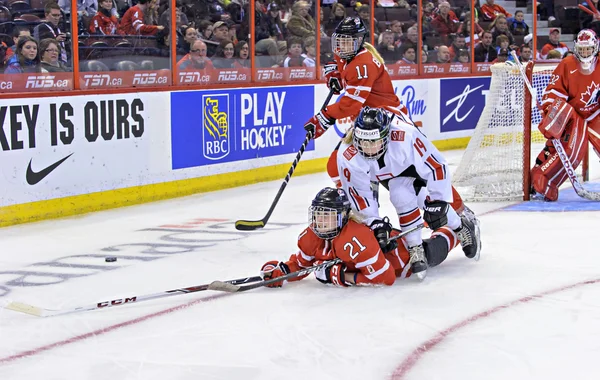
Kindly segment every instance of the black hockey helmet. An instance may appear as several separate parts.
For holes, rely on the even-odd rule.
[[[369,159],[377,159],[383,155],[387,149],[389,141],[390,131],[390,126],[392,118],[388,112],[382,108],[373,108],[366,106],[361,111],[355,121],[353,133],[353,144],[360,154]]]
[[[344,190],[327,187],[318,192],[314,199],[313,199],[309,208],[309,222],[311,230],[320,238],[325,239],[331,239],[336,237],[341,231],[348,221],[351,209],[350,201]]]
[[[365,38],[368,34],[366,26],[360,18],[355,16],[356,17],[346,17],[339,23],[331,37],[332,47],[333,53],[346,60],[351,59],[362,49]]]

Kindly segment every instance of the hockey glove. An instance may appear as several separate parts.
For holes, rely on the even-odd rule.
[[[322,111],[312,117],[304,126],[304,128],[311,137],[311,138],[315,139],[319,137],[331,126],[335,123],[335,119],[331,118],[326,114],[326,110],[322,110]]]
[[[571,121],[575,113],[573,112],[573,107],[562,99],[558,98],[546,110],[546,112],[538,126],[538,128],[545,138],[550,139],[560,139],[566,127]]]
[[[386,253],[394,250],[398,247],[398,243],[396,239],[388,242],[388,240],[392,231],[392,226],[387,216],[382,219],[377,219],[372,222],[369,226],[373,232],[376,238],[383,253]]]
[[[334,95],[339,95],[343,89],[341,75],[335,62],[330,62],[324,65],[324,70],[327,86],[331,90],[333,90]]]
[[[447,202],[439,200],[432,201],[428,200],[425,200],[424,205],[425,205],[423,218],[428,225],[431,230],[436,230],[444,226],[448,223],[447,213],[449,206]]]
[[[324,284],[332,284],[336,286],[347,287],[353,285],[350,283],[346,283],[345,279],[345,275],[346,265],[342,263],[343,264],[336,264],[329,267],[318,269],[320,270],[315,271],[315,276],[317,280]]]
[[[269,280],[275,278],[277,278],[290,273],[290,269],[285,263],[276,261],[269,261],[262,266],[260,273],[261,277],[265,280]],[[275,288],[282,287],[283,281],[278,282],[265,286]]]

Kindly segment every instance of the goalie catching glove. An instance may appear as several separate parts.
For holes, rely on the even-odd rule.
[[[326,110],[322,110],[322,111],[312,117],[304,126],[304,128],[310,136],[311,138],[315,139],[319,137],[331,126],[335,123],[335,119],[334,119],[327,115]]]

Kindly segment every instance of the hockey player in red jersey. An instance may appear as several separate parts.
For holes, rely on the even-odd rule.
[[[261,269],[261,275],[265,280],[274,278],[312,266],[321,262],[339,258],[344,262],[315,272],[316,279],[323,283],[344,287],[359,285],[392,285],[397,277],[405,278],[410,276],[409,255],[404,241],[393,251],[383,253],[377,240],[370,229],[360,222],[351,210],[350,200],[342,189],[324,188],[316,195],[309,209],[309,226],[298,236],[298,252],[291,255],[288,261],[280,262],[276,260],[265,263]],[[426,256],[430,266],[436,266],[445,260],[449,251],[457,245],[457,240],[449,228],[445,227],[433,234],[431,238],[424,241]],[[274,287],[282,287],[283,281],[269,286]],[[290,281],[302,279],[298,278]]]
[[[575,43],[574,55],[568,56],[559,63],[552,75],[549,83],[543,94],[542,104],[543,110],[543,118],[538,127],[541,132],[547,139],[559,139],[563,146],[568,157],[575,168],[580,164],[587,151],[588,139],[597,153],[600,152],[600,105],[599,101],[600,89],[600,69],[598,65],[598,38],[592,30],[584,29],[578,33]],[[542,151],[538,156],[531,173],[533,191],[540,194],[548,201],[555,201],[558,197],[558,188],[568,178],[565,170],[551,141],[548,140]]]

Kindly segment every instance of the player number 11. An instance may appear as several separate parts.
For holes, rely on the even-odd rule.
[[[362,245],[360,241],[355,237],[354,238],[353,236],[352,241],[357,244],[359,249],[355,253],[354,251],[355,245],[349,242],[347,242],[344,246],[344,250],[349,250],[349,254],[351,259],[355,259],[359,254],[359,253],[365,251],[366,247]]]
[[[368,78],[367,71],[367,65],[365,64],[366,65],[362,65],[364,71],[364,75],[361,75],[361,71],[359,66],[357,66],[355,67],[357,71],[357,75],[358,75],[357,79],[362,80],[360,79]]]

